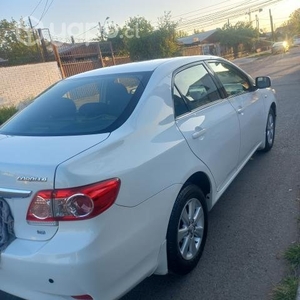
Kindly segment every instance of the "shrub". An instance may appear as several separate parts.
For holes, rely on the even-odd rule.
[[[16,113],[19,110],[14,106],[6,106],[4,107],[0,107],[0,126],[3,123]]]

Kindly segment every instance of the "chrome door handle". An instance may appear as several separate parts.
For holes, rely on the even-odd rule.
[[[237,110],[238,114],[243,114],[244,109],[242,108],[240,108]]]
[[[200,137],[206,133],[206,129],[200,128],[202,127],[197,126],[195,129],[195,131],[192,135],[193,139],[196,139]]]

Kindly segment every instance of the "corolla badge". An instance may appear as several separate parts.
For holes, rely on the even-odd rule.
[[[27,176],[18,176],[17,179],[17,181],[35,182],[47,182],[48,178],[47,177],[43,177]]]

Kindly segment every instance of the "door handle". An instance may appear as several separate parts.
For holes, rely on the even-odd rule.
[[[195,126],[195,131],[192,135],[193,139],[196,139],[202,136],[206,133],[206,129],[201,128],[203,127],[198,126],[196,128]]]
[[[240,107],[237,111],[239,115],[240,113],[242,115],[244,111],[244,109]]]

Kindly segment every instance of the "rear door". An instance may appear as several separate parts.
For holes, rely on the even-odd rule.
[[[230,103],[225,99],[221,99],[218,89],[211,76],[203,64],[198,64],[179,70],[174,76],[174,86],[173,95],[176,119],[177,126],[184,136],[191,149],[198,158],[207,165],[214,177],[217,188],[220,190],[235,171],[237,167],[240,147],[240,131],[237,113]]]

